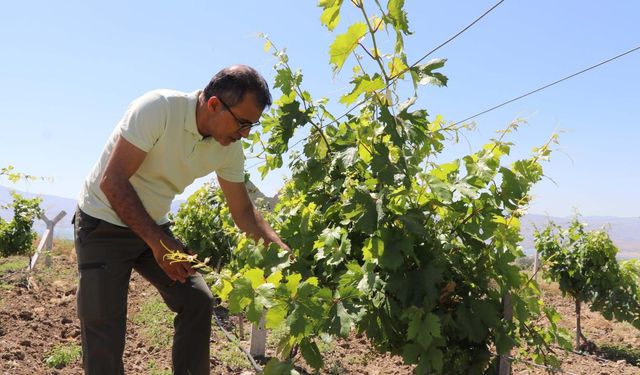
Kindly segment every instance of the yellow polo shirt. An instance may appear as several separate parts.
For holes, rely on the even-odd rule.
[[[99,186],[105,167],[117,140],[120,136],[147,153],[143,163],[130,179],[132,185],[150,216],[159,224],[165,224],[172,200],[197,178],[207,175],[214,171],[222,179],[233,182],[244,182],[244,155],[241,142],[234,142],[227,146],[222,145],[212,138],[203,138],[197,130],[196,119],[196,106],[200,91],[186,93],[170,90],[156,90],[143,95],[132,103],[110,137],[99,160],[85,181],[78,200],[80,209],[90,215],[120,226],[125,226],[113,209]]]

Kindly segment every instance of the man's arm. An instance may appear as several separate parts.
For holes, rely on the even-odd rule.
[[[218,177],[218,181],[227,201],[232,217],[237,226],[244,232],[250,235],[253,239],[257,240],[261,238],[268,244],[274,242],[282,248],[290,252],[289,247],[283,242],[270,225],[266,222],[250,200],[245,183],[237,183],[228,181]]]
[[[132,175],[136,172],[146,157],[146,153],[120,136],[116,143],[108,161],[103,175],[100,182],[100,187],[106,196],[115,212],[124,223],[147,243],[151,249],[157,262],[172,280],[183,282],[188,275],[195,273],[189,263],[183,262],[171,264],[163,259],[167,251],[161,244],[161,240],[170,250],[182,249],[182,245],[175,239],[165,233],[148,214],[129,180]]]

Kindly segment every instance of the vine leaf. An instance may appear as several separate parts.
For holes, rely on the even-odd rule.
[[[373,77],[375,78],[370,79],[367,77],[359,77],[354,80],[355,86],[351,93],[345,95],[341,98],[339,102],[346,105],[349,105],[356,101],[363,93],[370,93],[385,88],[385,84],[379,74]]]
[[[326,26],[329,31],[333,31],[338,24],[340,19],[340,9],[342,4],[342,0],[321,0],[318,5],[318,6],[323,8],[323,11],[321,15],[320,20],[322,25]]]
[[[353,24],[348,28],[347,32],[339,35],[330,46],[330,62],[333,66],[334,75],[340,71],[346,60],[356,47],[360,41],[365,35],[367,31],[367,26],[362,21],[357,23]]]
[[[404,0],[390,0],[387,6],[390,18],[391,18],[396,29],[405,33],[406,34],[410,34],[408,23],[407,13],[403,10],[404,4]]]
[[[417,81],[418,84],[424,85],[431,84],[442,87],[447,85],[448,78],[442,74],[434,71],[435,70],[443,67],[446,63],[446,59],[439,58],[431,60],[427,63],[414,66],[411,70],[414,75],[414,81]]]
[[[300,345],[301,353],[306,362],[312,367],[316,369],[322,368],[323,364],[323,360],[318,347],[316,343],[308,339],[304,339]]]
[[[299,375],[299,372],[295,370],[291,364],[287,362],[281,362],[274,358],[269,361],[264,369],[264,374],[268,375],[272,374],[287,375]]]

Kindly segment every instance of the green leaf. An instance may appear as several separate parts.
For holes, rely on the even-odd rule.
[[[453,162],[441,164],[436,167],[430,171],[430,174],[442,181],[453,181],[457,177],[460,165],[460,160],[458,159]]]
[[[320,20],[322,25],[326,26],[329,31],[333,31],[338,24],[340,19],[340,9],[342,4],[342,0],[321,0],[318,5],[324,9],[321,15]]]
[[[403,31],[404,33],[409,34],[408,22],[407,13],[403,10],[404,4],[404,0],[389,0],[387,6],[389,15],[393,21],[395,27]]]
[[[347,105],[349,105],[356,101],[361,95],[365,93],[369,93],[385,88],[385,84],[380,75],[376,74],[373,79],[369,79],[366,77],[359,77],[354,81],[355,85],[351,93],[345,95],[340,99],[340,103]]]
[[[281,362],[276,358],[272,358],[267,364],[264,369],[263,372],[264,375],[300,375],[299,371],[296,371],[291,363],[287,362]]]
[[[366,164],[370,163],[373,157],[370,151],[370,147],[366,147],[364,144],[360,143],[358,145],[358,156],[359,154],[361,160],[363,160]]]
[[[337,334],[343,337],[347,337],[351,330],[354,320],[352,316],[348,312],[345,308],[343,302],[339,301],[331,307],[329,312],[330,320],[331,318],[329,333]]]
[[[440,180],[433,176],[427,176],[427,182],[432,194],[444,203],[449,203],[453,198],[453,194],[451,190],[452,186]]]
[[[425,216],[423,212],[416,209],[408,210],[404,215],[400,217],[400,221],[404,224],[404,226],[408,232],[420,237],[426,236],[427,232],[427,228],[425,228]],[[407,253],[408,256],[411,253]]]
[[[433,368],[436,373],[441,373],[444,363],[443,364],[444,356],[442,350],[431,347],[425,356],[425,362],[429,363],[432,369]]]
[[[316,343],[305,337],[300,344],[301,353],[306,362],[314,369],[319,369],[323,367],[323,360],[318,347]]]
[[[378,260],[380,266],[390,270],[396,270],[403,264],[405,255],[413,256],[414,254],[412,241],[406,235],[402,236],[397,234],[398,233],[392,234],[389,230],[384,230],[383,233],[384,247],[384,251]]]
[[[302,78],[300,74],[295,77],[292,75],[290,70],[286,68],[282,68],[277,70],[276,76],[275,78],[274,87],[280,88],[283,94],[289,96],[297,84],[300,84]]]
[[[362,251],[363,251],[363,260],[368,261],[368,260],[377,259],[383,255],[384,251],[384,241],[375,235],[374,237],[370,237],[365,240]]]
[[[421,353],[421,349],[420,346],[410,343],[412,344],[405,344],[402,349],[402,356],[405,362],[405,364],[417,364],[418,362],[418,358]]]
[[[362,215],[359,216],[355,224],[356,229],[368,234],[372,234],[376,230],[379,220],[377,207],[375,201],[366,188],[358,187],[355,192],[353,199],[357,207],[362,208]]]
[[[263,269],[254,268],[245,272],[244,277],[245,277],[251,281],[252,288],[255,289],[257,288],[265,282],[264,273]]]
[[[441,337],[440,322],[438,316],[432,313],[427,313],[423,315],[423,312],[417,309],[409,310],[409,314],[410,318],[407,331],[407,338],[414,340],[418,343],[425,349],[429,348],[434,338],[438,338]]]
[[[268,309],[265,318],[265,327],[268,329],[275,329],[280,327],[282,323],[285,319],[288,311],[287,305],[283,304],[277,304]]]
[[[224,301],[226,301],[228,297],[230,292],[233,290],[233,286],[231,282],[226,279],[220,278],[214,285],[214,289],[218,297],[219,297]]]
[[[359,22],[354,24],[353,24],[348,28],[347,32],[338,36],[331,45],[329,53],[330,57],[330,62],[333,66],[334,75],[340,71],[346,60],[356,47],[362,38],[366,35],[367,27],[364,23]]]
[[[490,301],[482,300],[476,300],[471,303],[474,312],[487,327],[496,327],[499,323],[499,318],[500,314],[497,309],[495,305]]]
[[[497,326],[495,333],[495,339],[496,349],[499,355],[504,355],[510,353],[511,349],[517,345],[517,343],[514,338],[509,335],[508,331],[502,326]]]
[[[275,292],[273,284],[267,283],[269,284],[263,284],[258,287],[255,291],[255,296],[254,301],[258,307],[263,308],[270,308],[273,304],[273,297]]]
[[[485,327],[477,316],[469,311],[465,305],[459,305],[456,311],[457,317],[456,322],[458,326],[459,334],[462,337],[468,337],[473,342],[479,343],[486,338],[488,333]]]
[[[247,319],[253,323],[258,324],[260,321],[262,317],[263,313],[263,307],[254,300],[247,307],[246,311],[246,315]]]
[[[288,276],[287,277],[286,287],[292,297],[296,294],[298,286],[300,283],[302,276],[299,274],[292,274]]]
[[[388,63],[390,77],[394,77],[400,74],[399,78],[402,78],[404,76],[404,72],[408,71],[408,67],[402,59],[395,57]]]
[[[267,282],[277,286],[278,284],[279,286],[281,279],[282,281],[283,276],[281,271],[276,271],[278,272],[273,273],[267,278]]]
[[[444,66],[446,59],[434,59],[424,64],[417,65],[410,69],[415,75],[417,83],[423,85],[432,84],[438,86],[446,86],[447,84],[448,78],[440,73],[434,72],[433,71],[440,68]]]
[[[287,316],[286,321],[289,327],[291,335],[296,336],[304,335],[307,330],[310,326],[310,319],[308,319],[306,314],[303,312],[307,311],[299,306],[292,310],[290,314]]]
[[[242,311],[253,299],[254,293],[251,282],[249,279],[243,277],[238,279],[233,282],[233,290],[229,294],[229,308],[230,312],[236,314]]]

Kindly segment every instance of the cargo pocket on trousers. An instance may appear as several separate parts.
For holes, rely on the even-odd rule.
[[[90,235],[94,233],[104,223],[102,220],[93,217],[79,210],[75,214],[76,219],[74,223],[74,237],[76,244],[83,244],[89,239]]]
[[[123,293],[113,281],[109,274],[109,270],[106,263],[85,263],[79,265],[79,286],[77,294],[77,309],[78,317],[82,320],[92,321],[108,319],[116,317],[126,312],[126,289]]]

